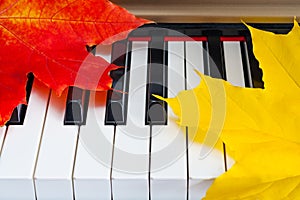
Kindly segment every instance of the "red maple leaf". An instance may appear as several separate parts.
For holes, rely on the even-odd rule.
[[[110,70],[117,68],[117,66],[108,63],[100,57],[96,57],[86,51],[86,45],[107,44],[111,43],[117,40],[124,39],[130,31],[145,23],[151,22],[144,19],[137,18],[121,7],[117,6],[106,0],[10,0],[0,1],[0,96],[0,126],[5,124],[8,121],[13,110],[19,103],[26,103],[25,97],[26,95],[25,87],[27,79],[27,75],[30,71],[38,79],[54,90],[59,96],[67,86],[75,85],[85,89],[102,90],[110,89],[111,83],[111,79],[108,74]]]

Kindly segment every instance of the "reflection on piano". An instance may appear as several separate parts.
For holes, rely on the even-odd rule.
[[[160,24],[148,25],[133,32],[127,40],[116,42],[109,48],[96,47],[92,52],[125,67],[111,72],[114,91],[95,93],[72,87],[59,98],[35,79],[32,84],[27,108],[25,111],[20,105],[8,126],[0,128],[0,199],[128,199],[199,199],[204,196],[207,189],[216,177],[232,166],[233,160],[227,156],[225,151],[212,150],[206,157],[199,157],[200,148],[209,148],[192,142],[188,137],[189,127],[183,129],[177,126],[174,120],[175,115],[165,103],[153,97],[152,94],[158,94],[165,97],[172,97],[182,90],[190,89],[198,85],[200,78],[193,72],[194,68],[210,76],[227,80],[235,85],[243,87],[263,87],[257,61],[253,56],[249,33],[242,24]],[[256,24],[257,27],[282,33],[287,31],[292,26],[289,24],[274,25]]]

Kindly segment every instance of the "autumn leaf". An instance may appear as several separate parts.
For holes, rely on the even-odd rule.
[[[223,80],[211,78],[200,73],[201,79],[200,85],[192,90],[183,91],[173,98],[165,99],[179,118],[178,123],[182,126],[197,127],[195,134],[195,141],[205,143],[208,138],[215,138],[220,135],[220,140],[216,139],[214,145],[219,146],[222,140],[226,145],[226,150],[235,161],[233,167],[216,179],[207,192],[205,200],[230,200],[241,199],[245,200],[262,199],[272,200],[277,199],[300,199],[300,139],[299,135],[300,125],[300,92],[299,88],[300,82],[300,27],[295,20],[293,29],[287,35],[282,35],[264,31],[248,26],[253,40],[254,54],[259,61],[260,67],[263,71],[263,80],[265,84],[265,89],[243,88],[234,86]],[[224,93],[225,110],[219,111],[214,103],[218,93]],[[196,105],[200,113],[198,119],[194,119],[195,115],[187,113],[196,108],[190,105]],[[224,121],[215,121],[211,123],[215,117],[220,118],[224,115]],[[218,130],[221,125],[220,131],[211,132],[208,130]]]
[[[59,96],[67,86],[76,85],[86,89],[105,90],[109,88],[111,84],[111,80],[108,74],[109,71],[118,67],[108,63],[100,57],[96,57],[86,51],[86,45],[109,44],[117,40],[124,39],[131,30],[145,23],[151,22],[144,19],[137,18],[121,7],[117,6],[106,0],[75,0],[71,1],[59,0],[54,1],[38,0],[7,0],[0,3],[0,88],[0,126],[5,124],[9,119],[13,109],[20,103],[26,103],[25,96],[26,75],[30,72],[38,79],[54,90]]]

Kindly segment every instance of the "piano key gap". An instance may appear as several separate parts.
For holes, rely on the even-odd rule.
[[[113,200],[113,176],[112,178],[113,174],[112,176],[113,170],[113,165],[114,167],[113,163],[114,164],[113,160],[114,160],[115,149],[116,133],[116,125],[114,125],[114,130],[113,141],[112,156],[111,161],[110,176],[110,182],[111,196],[111,200]]]
[[[187,56],[186,50],[187,52],[186,47],[186,41],[184,41],[184,47],[183,45],[184,49],[183,47],[184,57],[184,89],[187,90],[187,83],[188,85],[187,80],[187,61],[186,54]],[[197,66],[192,66],[195,67],[199,67]]]
[[[36,159],[34,166],[32,181],[33,180],[34,191],[36,199],[37,199],[37,193],[36,180],[35,176],[37,167],[38,160],[40,152],[42,140],[44,132],[44,130],[46,122],[46,118],[45,116],[47,116],[49,105],[51,95],[52,91],[51,89],[48,95],[47,101],[47,105],[45,113],[44,119],[42,127],[42,131],[38,146],[37,154]]]
[[[148,180],[149,196],[149,200],[151,200],[151,162],[152,158],[151,160],[152,146],[152,138],[153,134],[152,133],[153,129],[151,128],[153,128],[151,124],[150,126],[150,133],[149,148],[149,159],[148,174]]]
[[[5,141],[8,130],[8,127],[6,126],[2,126],[5,127],[5,130],[2,143],[1,142],[0,153],[0,159],[1,157],[2,152],[4,145]]]
[[[185,127],[185,142],[186,148],[185,146],[186,154],[186,164],[187,168],[186,169],[186,185],[187,183],[186,198],[188,200],[189,198],[189,153],[188,155],[189,142],[188,127]],[[187,49],[186,45],[187,45],[186,41],[184,41],[183,49],[184,57],[184,76],[184,90],[186,90],[188,89],[187,74],[187,61],[188,63],[187,56]],[[198,66],[192,66],[195,67],[200,67]]]
[[[77,158],[77,153],[79,141],[80,135],[80,131],[81,125],[79,125],[78,128],[77,136],[76,140],[75,149],[75,153],[73,162],[72,173],[72,182],[71,180],[72,186],[73,200],[75,200],[75,188],[74,179],[75,165]]]
[[[185,131],[186,147],[186,156],[187,172],[187,188],[186,199],[189,200],[189,185],[190,187],[189,178],[190,177],[189,170],[189,138],[188,127],[185,127]]]
[[[226,173],[228,169],[227,168],[227,160],[226,147],[225,143],[224,142],[222,143],[223,147],[223,151],[224,163],[224,167]]]

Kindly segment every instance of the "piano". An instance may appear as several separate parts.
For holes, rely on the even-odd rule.
[[[106,199],[123,200],[146,199],[159,200],[168,199],[189,200],[202,199],[215,178],[230,168],[234,162],[226,153],[226,147],[219,150],[193,142],[189,136],[189,127],[182,128],[176,125],[176,116],[166,104],[151,95],[158,94],[165,97],[174,97],[179,91],[195,88],[201,80],[195,73],[194,69],[213,77],[225,79],[235,85],[243,87],[263,87],[262,74],[253,55],[250,35],[245,26],[238,21],[241,15],[253,22],[257,22],[263,16],[268,16],[269,24],[253,23],[255,27],[279,33],[287,33],[291,27],[292,16],[296,15],[299,6],[273,0],[272,8],[281,9],[277,16],[276,9],[272,11],[254,4],[269,5],[266,1],[257,1],[252,4],[236,4],[231,12],[228,5],[219,5],[217,1],[204,1],[204,7],[197,1],[190,0],[182,7],[171,1],[153,1],[149,3],[137,1],[115,1],[115,2],[126,7],[135,14],[158,21],[158,24],[146,25],[132,32],[127,39],[108,46],[98,46],[89,50],[96,55],[100,55],[108,61],[126,67],[111,72],[114,90],[106,92],[85,91],[72,86],[59,97],[39,82],[30,77],[28,83],[28,106],[21,105],[16,108],[10,122],[0,130],[0,199],[6,200],[59,199],[63,200],[74,199],[79,200]],[[240,11],[248,6],[249,10],[245,14]],[[203,155],[199,153],[204,149],[210,153]],[[233,5],[234,1],[225,1]]]

